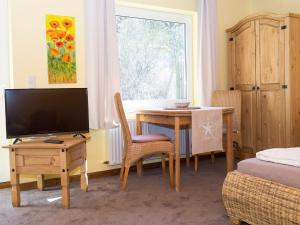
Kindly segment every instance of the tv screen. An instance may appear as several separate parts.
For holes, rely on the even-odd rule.
[[[15,138],[47,134],[68,133],[85,133],[89,131],[88,106],[87,88],[60,88],[58,89],[5,89],[6,130],[7,138]]]

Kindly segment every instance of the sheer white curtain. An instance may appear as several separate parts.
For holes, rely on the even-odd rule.
[[[211,100],[212,92],[218,88],[218,59],[217,24],[217,0],[198,0],[198,64],[198,92],[201,104],[206,105],[211,105]]]
[[[4,89],[9,87],[9,40],[8,17],[8,0],[0,0],[0,58],[0,147],[6,144],[5,125],[4,100]],[[4,182],[9,180],[9,160],[8,151],[2,150],[0,152],[0,163],[1,167],[0,172],[0,182]]]
[[[115,11],[115,0],[88,0],[86,3],[85,15],[86,13],[86,68],[88,84],[90,120],[90,128],[94,129],[105,128],[111,128],[116,126],[117,118],[113,99],[114,93],[120,90],[119,65],[118,52]]]

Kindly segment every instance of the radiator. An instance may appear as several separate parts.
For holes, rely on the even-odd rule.
[[[116,165],[121,164],[122,159],[123,147],[123,139],[122,134],[121,127],[117,127],[117,128],[110,129],[109,128],[107,137],[108,149],[108,164],[111,165]],[[174,129],[159,126],[146,123],[142,125],[142,132],[143,134],[154,133],[159,133],[164,134],[170,137],[174,143],[174,138],[175,134]],[[180,151],[182,155],[185,155],[186,149],[186,145],[185,130],[181,130],[180,133]],[[132,136],[136,134],[135,125],[135,120],[128,120],[129,128],[131,132]],[[191,138],[191,130],[189,133]],[[190,140],[190,145],[191,145],[191,141]],[[190,147],[191,150],[191,146]]]

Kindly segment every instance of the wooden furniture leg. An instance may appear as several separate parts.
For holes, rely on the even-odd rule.
[[[162,176],[165,177],[166,175],[166,164],[165,155],[163,154],[161,154],[162,169]]]
[[[11,182],[12,194],[11,192],[12,200],[12,206],[15,207],[20,207],[20,188],[19,179],[19,175],[16,170],[16,154],[15,149],[10,149],[10,165],[11,169],[10,174],[11,178]]]
[[[20,207],[20,191],[19,178],[19,174],[16,174],[14,171],[11,176],[11,180],[12,194],[12,203],[13,207]]]
[[[124,176],[122,184],[122,189],[123,191],[126,190],[128,181],[128,176],[130,168],[131,167],[127,167],[125,166]]]
[[[83,151],[83,162],[80,168],[81,172],[81,176],[80,183],[81,190],[85,191],[86,193],[88,190],[88,182],[87,169],[86,152],[86,146],[84,143],[84,147],[82,151]]]
[[[176,191],[179,192],[180,190],[180,119],[179,117],[175,117],[175,152],[176,172]]]
[[[136,117],[136,134],[138,135],[142,135],[142,125],[140,120],[140,116],[138,114]],[[138,176],[142,176],[143,174],[143,159],[140,159],[137,164],[137,172]]]
[[[226,156],[226,160],[227,172],[233,171],[234,158],[233,147],[233,136],[231,130],[232,132],[233,126],[232,117],[232,113],[228,113],[230,114],[226,114],[226,118],[227,132],[227,143]]]
[[[211,152],[211,162],[214,163],[215,163],[215,153],[213,152]]]
[[[70,208],[70,199],[69,180],[69,176],[68,161],[68,157],[67,150],[66,149],[62,149],[60,155],[61,153],[61,177],[62,195],[62,204],[63,208]]]
[[[125,165],[127,151],[127,147],[125,144],[123,151],[123,156],[121,165],[120,174],[120,180],[122,183],[124,175]]]
[[[44,175],[40,174],[42,175],[37,175],[37,186],[38,190],[43,191],[44,189]]]
[[[194,157],[195,163],[194,161],[195,164],[194,165],[195,167],[194,168],[195,172],[198,172],[198,164],[199,158],[198,160],[198,155],[195,155]]]
[[[189,127],[187,126],[185,130],[186,144],[186,165],[189,169],[190,165],[190,150],[189,135]]]
[[[141,128],[142,125],[140,119],[140,115],[136,115],[136,134],[138,135],[142,135],[142,126]]]
[[[170,187],[173,191],[174,185],[174,156],[170,154],[169,157],[169,175],[170,183]]]
[[[137,175],[139,176],[143,176],[143,159],[139,159],[141,160],[138,160],[137,165]]]
[[[125,158],[126,160],[125,152],[124,154],[121,165],[120,174],[120,181],[122,181],[124,176],[125,162]]]

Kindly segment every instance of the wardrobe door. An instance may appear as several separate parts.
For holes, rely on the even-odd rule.
[[[259,150],[275,147],[285,147],[285,88],[285,78],[284,74],[285,62],[285,46],[284,33],[286,30],[283,21],[268,19],[261,19],[256,22],[256,35],[257,39],[256,43],[257,59],[257,92],[258,96],[257,107],[257,146]]]
[[[300,17],[290,17],[288,26],[289,32],[289,47],[288,51],[290,55],[288,60],[290,64],[289,65],[290,72],[289,77],[289,84],[288,88],[286,92],[287,108],[287,119],[288,123],[286,136],[287,140],[287,146],[290,147],[300,146]]]
[[[230,62],[233,66],[235,89],[242,91],[242,121],[241,128],[243,144],[243,151],[251,153],[255,152],[256,146],[256,92],[254,89],[256,81],[256,73],[255,69],[256,65],[255,60],[256,60],[255,53],[255,23],[256,22],[252,21],[245,24],[232,34],[231,44],[231,48],[233,52],[231,58],[234,62]]]

